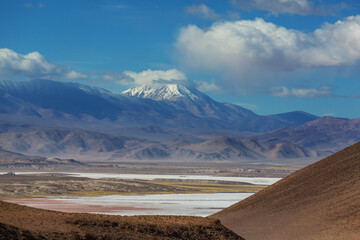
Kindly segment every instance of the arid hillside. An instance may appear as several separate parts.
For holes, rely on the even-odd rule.
[[[216,220],[207,218],[195,217],[155,216],[149,216],[129,217],[92,214],[65,213],[53,211],[42,210],[4,202],[0,201],[0,240],[31,239],[52,239],[56,240],[65,239],[125,239],[129,240],[134,239],[212,239],[243,239],[224,227]]]
[[[8,151],[28,155],[40,156],[48,158],[75,159],[87,164],[92,161],[105,161],[162,160],[167,161],[171,160],[194,161],[227,160],[231,161],[277,159],[316,157],[317,155],[316,151],[309,151],[296,145],[289,143],[272,143],[260,142],[256,140],[238,140],[222,136],[213,138],[199,143],[195,142],[182,141],[152,142],[139,139],[111,135],[97,132],[80,130],[56,129],[46,130],[42,129],[19,132],[0,133],[0,149]],[[3,162],[0,154],[0,164],[4,163]]]
[[[257,239],[359,239],[360,233],[360,142],[351,146],[290,175],[273,185],[232,206],[217,213],[211,217],[220,219],[222,224],[248,240]]]
[[[344,119],[326,116],[312,121],[307,122],[301,125],[281,129],[262,134],[254,138],[257,140],[269,143],[280,143],[287,142],[295,144],[310,151],[311,150],[315,150],[324,156],[327,156],[353,144],[359,141],[360,125],[360,119]]]

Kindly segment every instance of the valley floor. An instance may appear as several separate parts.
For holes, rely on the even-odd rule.
[[[17,198],[29,198],[51,196],[92,196],[121,194],[125,195],[134,194],[144,194],[155,193],[159,194],[178,193],[218,193],[222,192],[237,193],[235,192],[252,193],[257,192],[264,188],[264,185],[256,185],[247,183],[211,180],[192,180],[170,179],[158,179],[150,180],[126,179],[106,178],[94,179],[82,177],[74,177],[61,174],[47,173],[42,174],[22,175],[0,175],[0,198],[6,199]]]
[[[268,163],[257,161],[250,163],[226,162],[227,161],[219,162],[214,161],[208,162],[174,162],[152,161],[115,162],[92,162],[82,165],[54,165],[27,164],[4,164],[0,165],[0,172],[55,172],[63,172],[102,173],[113,174],[111,173],[126,174],[152,174],[156,175],[161,174],[196,175],[222,176],[231,177],[259,177],[282,178],[305,166],[318,160],[315,158],[306,158],[304,159],[289,159],[286,161],[279,162],[275,161],[267,161]]]
[[[234,163],[194,163],[188,164],[174,163],[162,164],[154,162],[145,164],[123,163],[95,163],[70,170],[59,167],[55,169],[26,167],[0,169],[0,199],[7,201],[0,201],[0,240],[3,235],[7,239],[31,238],[36,239],[59,239],[61,235],[65,239],[91,239],[91,237],[101,239],[112,239],[119,236],[126,239],[243,239],[221,225],[219,221],[206,218],[173,216],[136,216],[132,217],[95,215],[86,215],[85,213],[96,213],[121,214],[126,211],[141,215],[145,213],[160,215],[159,209],[143,206],[136,206],[133,202],[128,205],[121,203],[117,196],[136,196],[142,198],[161,194],[160,205],[168,204],[164,199],[171,195],[175,197],[170,200],[172,208],[176,208],[180,215],[192,215],[198,210],[198,216],[206,216],[251,195],[296,170],[297,167],[290,166],[238,164]],[[212,200],[215,205],[221,202],[221,208],[201,205],[201,207],[194,205],[197,195]],[[106,201],[99,204],[87,200],[102,196]],[[25,205],[60,211],[56,212],[20,206]],[[232,194],[231,204],[220,194]],[[188,196],[192,197],[191,204],[187,203]],[[11,171],[16,175],[2,175]],[[117,204],[108,203],[112,198]],[[220,198],[214,201],[217,193]],[[181,202],[178,206],[174,199]],[[171,179],[167,176],[177,176]],[[149,199],[153,202],[159,200]],[[118,175],[127,176],[122,178]]]

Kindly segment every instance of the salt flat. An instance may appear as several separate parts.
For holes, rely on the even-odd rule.
[[[82,195],[80,191],[79,194],[49,196],[38,198],[18,198],[6,201],[39,208],[69,212],[77,212],[100,213],[116,215],[173,215],[196,216],[207,216],[212,214],[250,196],[255,192],[244,191],[238,192],[229,192],[230,189],[224,187],[224,192],[202,193],[188,192],[190,193],[172,192],[164,193],[164,191],[159,193],[147,193],[128,192],[124,194],[123,192],[100,195]],[[137,179],[147,182],[156,179],[195,180],[193,181],[209,180],[224,181],[229,183],[225,186],[231,186],[237,183],[246,183],[258,185],[270,185],[281,179],[279,178],[237,177],[224,177],[205,175],[163,175],[141,174],[94,173],[83,173],[79,172],[73,173],[57,172],[54,179],[61,174],[73,177],[73,179],[82,178],[97,179],[101,179],[116,183],[115,182],[122,179],[127,180]],[[20,172],[16,175],[35,174],[43,174],[38,172]],[[46,172],[48,178],[52,176],[52,173]],[[204,184],[204,188],[212,185]]]
[[[214,213],[252,195],[254,193],[213,193],[211,194],[157,194],[135,195],[114,195],[90,197],[85,196],[79,197],[55,197],[37,198],[18,200],[12,200],[9,202],[18,203],[33,207],[53,210],[73,212],[82,212],[99,213],[115,215],[125,215],[129,216],[138,215],[172,215],[195,216],[201,216],[205,217]]]
[[[172,179],[195,180],[215,180],[222,181],[241,182],[260,185],[270,185],[280,180],[282,178],[272,178],[250,177],[228,177],[205,175],[165,175],[143,174],[135,174],[101,173],[92,173],[70,172],[72,173],[64,172],[56,172],[60,174],[64,174],[76,177],[82,177],[98,179],[101,178],[106,178],[129,179],[149,180],[160,179]],[[16,174],[20,175],[25,174],[31,174],[52,173],[50,172],[17,172]],[[5,174],[5,172],[0,172],[0,174]]]

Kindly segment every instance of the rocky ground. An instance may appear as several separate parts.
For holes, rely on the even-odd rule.
[[[0,201],[0,240],[34,239],[35,240],[52,239],[56,240],[67,239],[91,240],[96,239],[102,240],[117,239],[125,239],[129,240],[142,239],[156,239],[160,240],[181,239],[236,239],[240,240],[243,239],[220,224],[220,221],[208,218],[194,217],[162,216],[140,216],[132,217],[114,216],[95,214],[66,213],[37,209]]]

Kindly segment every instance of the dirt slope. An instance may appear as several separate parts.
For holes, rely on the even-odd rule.
[[[148,216],[128,217],[93,214],[66,213],[36,209],[15,204],[0,201],[0,240],[31,239],[52,239],[56,240],[67,239],[125,239],[129,240],[134,239],[225,239],[243,239],[224,227],[216,220],[207,218],[195,217],[159,216]]]
[[[220,219],[222,224],[248,240],[257,239],[360,239],[360,142],[351,146],[324,159],[300,170],[258,193],[213,215],[213,218]]]

